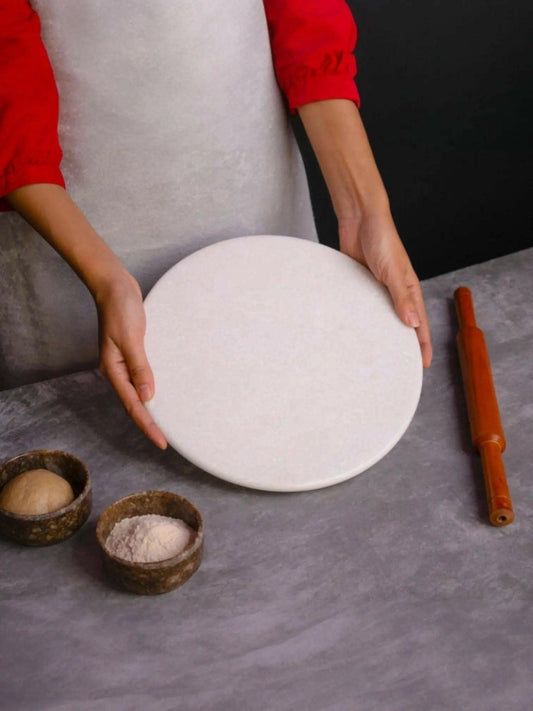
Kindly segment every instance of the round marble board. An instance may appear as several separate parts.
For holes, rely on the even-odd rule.
[[[201,249],[180,261],[157,282],[145,300],[147,320],[146,352],[154,373],[156,393],[147,406],[171,445],[192,463],[224,480],[248,487],[272,491],[297,491],[315,489],[341,482],[369,468],[393,448],[407,428],[419,402],[422,380],[421,358],[415,331],[403,324],[394,312],[388,293],[366,269],[351,258],[331,248],[304,239],[269,235],[232,238]]]

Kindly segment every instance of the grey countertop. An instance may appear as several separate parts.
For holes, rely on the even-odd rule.
[[[312,493],[272,494],[235,487],[202,472],[171,450],[159,453],[132,425],[105,380],[96,372],[84,372],[0,393],[0,460],[37,448],[65,449],[82,458],[91,470],[94,494],[93,515],[73,538],[51,548],[28,548],[0,540],[0,708],[4,711],[460,711],[527,711],[533,707],[532,457],[533,437],[533,249],[425,281],[424,290],[434,336],[435,362],[425,374],[421,401],[410,427],[398,445],[374,467],[350,481]],[[183,587],[162,596],[142,597],[115,590],[105,577],[95,536],[96,519],[107,505],[126,494],[143,489],[164,489],[182,494],[198,505],[206,524],[206,553],[201,568]],[[479,326],[485,331],[508,447],[504,457],[516,518],[512,525],[497,529],[488,524],[480,461],[472,452],[455,346],[456,323],[452,305],[453,288],[463,283],[473,290]]]

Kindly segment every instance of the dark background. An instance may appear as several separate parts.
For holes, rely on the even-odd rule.
[[[533,0],[469,0],[446,2],[439,0],[348,0],[358,26],[359,38],[355,54],[358,65],[357,83],[362,97],[361,112],[390,200],[395,223],[421,279],[533,246],[532,201],[533,140],[531,135],[533,75]],[[324,183],[297,117],[293,122],[309,176],[320,241],[338,248],[336,222]]]

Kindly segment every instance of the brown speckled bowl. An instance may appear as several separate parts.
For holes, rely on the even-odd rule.
[[[197,571],[202,559],[204,535],[202,518],[198,510],[187,500],[173,493],[164,491],[146,491],[132,494],[115,502],[104,511],[99,519],[96,530],[97,538],[103,552],[105,568],[115,583],[131,592],[139,594],[158,594],[165,593],[182,585]],[[107,538],[115,524],[122,519],[147,514],[154,514],[182,519],[197,533],[181,554],[162,561],[146,563],[127,561],[114,555],[108,551],[105,545]]]
[[[36,450],[18,456],[4,463],[0,468],[0,488],[17,475],[25,471],[42,468],[52,471],[69,481],[76,497],[69,505],[53,512],[39,515],[21,515],[12,513],[0,508],[0,533],[16,542],[31,546],[44,546],[58,543],[69,537],[83,525],[90,514],[92,503],[92,496],[89,472],[83,463],[75,457],[65,452],[57,450]]]

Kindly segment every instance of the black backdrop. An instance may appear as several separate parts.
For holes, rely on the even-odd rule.
[[[533,246],[532,191],[533,152],[531,102],[533,87],[533,4],[531,0],[363,0],[347,0],[358,23],[359,39],[356,54],[358,65],[357,81],[362,98],[361,113],[390,198],[396,224],[420,278],[424,278]],[[324,183],[298,119],[293,122],[309,176],[320,241],[338,248],[335,219]]]

